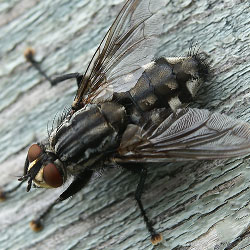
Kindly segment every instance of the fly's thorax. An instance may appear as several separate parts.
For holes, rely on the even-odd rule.
[[[124,106],[111,102],[107,102],[105,103],[99,104],[99,108],[102,114],[106,120],[107,122],[113,129],[118,131],[123,130],[123,128],[125,124],[126,111],[124,107]]]
[[[60,160],[68,165],[73,164],[81,164],[88,167],[98,161],[103,152],[107,153],[117,146],[119,135],[123,130],[126,115],[126,112],[123,106],[112,102],[106,102],[108,103],[96,104],[92,104],[74,113],[69,119],[65,119],[60,126],[54,130],[50,137],[51,147],[54,149],[55,153]]]

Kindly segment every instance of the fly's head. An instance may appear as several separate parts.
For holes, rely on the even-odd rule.
[[[56,188],[61,186],[66,180],[66,173],[63,167],[62,163],[53,152],[50,152],[47,148],[47,146],[41,143],[37,143],[39,144],[34,144],[29,148],[25,163],[24,170],[24,176],[19,179],[21,181],[29,180],[28,181],[27,191],[30,191],[32,183],[37,187],[46,188]]]

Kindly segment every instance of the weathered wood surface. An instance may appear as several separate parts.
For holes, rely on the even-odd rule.
[[[250,249],[250,182],[249,157],[224,161],[170,164],[150,170],[143,201],[149,216],[155,220],[155,228],[163,233],[164,241],[160,246],[153,247],[133,198],[137,177],[125,172],[114,170],[94,182],[73,198],[56,206],[44,221],[45,229],[39,233],[34,233],[29,228],[28,222],[32,219],[58,196],[61,190],[34,190],[27,194],[24,186],[5,202],[0,204],[0,249],[154,249],[218,249]],[[55,114],[71,104],[76,89],[75,82],[66,82],[53,89],[25,60],[22,54],[27,46],[33,46],[37,52],[37,59],[42,61],[42,67],[50,75],[72,72],[83,72],[91,56],[123,4],[122,0],[65,0],[45,1],[31,0],[9,1],[0,1],[0,156],[0,185],[7,189],[17,185],[16,176],[21,175],[28,146],[39,138],[46,136],[47,122],[53,120]],[[197,101],[193,106],[219,111],[246,121],[250,121],[250,56],[249,1],[222,0],[198,1],[183,0],[167,2],[165,9],[166,17],[158,22],[164,22],[164,31],[156,58],[161,55],[173,56],[187,54],[191,40],[197,41],[203,51],[210,55],[214,76],[201,90]]]

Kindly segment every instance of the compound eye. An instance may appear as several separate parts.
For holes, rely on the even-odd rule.
[[[30,163],[37,159],[40,155],[41,155],[42,151],[41,147],[37,144],[32,144],[34,145],[31,145],[28,151],[28,159]]]
[[[60,172],[56,166],[56,165],[52,163],[48,163],[44,168],[43,173],[43,178],[46,183],[47,184],[52,187],[55,188],[60,187],[63,183],[63,178]]]

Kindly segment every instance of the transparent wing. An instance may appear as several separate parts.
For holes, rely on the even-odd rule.
[[[155,0],[128,0],[125,4],[99,46],[96,51],[85,73],[76,95],[75,100],[73,105],[81,107],[88,103],[96,103],[111,99],[114,92],[124,92],[130,89],[134,86],[144,70],[141,66],[151,61],[154,55],[157,45],[158,36],[162,30],[161,16],[162,16],[160,9],[164,6],[164,0],[157,0],[157,5]]]
[[[237,156],[250,154],[250,125],[239,120],[235,120],[225,115],[217,113],[212,113],[207,110],[191,109],[179,109],[176,114],[172,114],[158,124],[145,129],[135,125],[130,125],[123,135],[119,150],[119,155],[116,160],[127,162],[157,162],[176,161],[191,160],[228,158]]]

